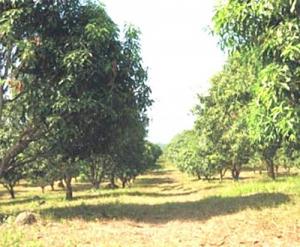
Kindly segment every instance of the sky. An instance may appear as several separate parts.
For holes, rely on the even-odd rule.
[[[209,85],[209,79],[217,72],[222,69],[225,60],[225,56],[221,51],[217,44],[217,40],[209,34],[208,28],[211,24],[211,19],[214,12],[215,0],[209,0],[203,1],[197,0],[102,0],[110,17],[121,27],[127,24],[132,24],[138,27],[142,33],[141,37],[142,57],[145,65],[148,69],[148,84],[152,90],[152,99],[155,101],[149,112],[150,121],[148,139],[153,142],[166,144],[177,134],[186,129],[191,129],[194,121],[194,117],[191,112],[192,108],[197,104],[197,94],[202,94],[208,91]]]

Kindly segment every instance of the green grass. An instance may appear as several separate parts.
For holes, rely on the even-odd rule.
[[[262,244],[271,245],[280,241],[283,245],[289,242],[300,244],[298,218],[300,218],[300,177],[279,177],[277,181],[272,181],[265,177],[249,172],[242,173],[243,179],[239,182],[234,182],[227,178],[221,183],[215,180],[209,182],[203,181],[198,181],[179,172],[171,166],[166,166],[138,178],[131,188],[113,190],[103,189],[97,191],[92,189],[86,184],[75,184],[74,200],[70,202],[64,199],[64,192],[60,190],[54,192],[48,191],[44,194],[37,188],[22,184],[17,189],[17,199],[10,201],[4,190],[0,190],[0,214],[10,216],[9,221],[0,226],[0,246],[140,246],[198,246],[202,244],[212,245],[224,242],[224,246],[239,245],[241,240],[249,241],[250,245],[257,241]],[[14,217],[19,213],[25,211],[32,211],[38,215],[38,224],[23,227],[14,225]],[[46,202],[41,206],[38,202],[42,200]],[[263,235],[255,234],[258,230]],[[237,233],[235,229],[241,229]]]
[[[254,180],[245,182],[237,183],[232,184],[232,186],[227,186],[219,192],[221,195],[226,196],[236,196],[250,194],[259,192],[264,193],[274,193],[278,192],[290,194],[295,194],[300,195],[300,178],[298,177],[281,177],[274,181],[269,180],[271,179]]]

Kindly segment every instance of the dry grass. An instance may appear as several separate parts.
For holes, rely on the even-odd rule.
[[[4,191],[0,191],[0,210],[1,214],[15,215],[19,212],[28,210],[37,213],[40,219],[36,225],[21,227],[9,222],[0,225],[0,246],[134,246],[300,246],[300,177],[282,177],[274,182],[249,172],[242,174],[246,178],[237,183],[227,180],[220,184],[217,180],[209,182],[194,180],[179,172],[171,166],[167,166],[162,169],[156,170],[138,178],[135,184],[132,188],[125,189],[96,191],[89,189],[88,185],[76,184],[75,200],[71,202],[65,201],[63,191],[41,193],[39,189],[22,185],[17,188],[17,198],[14,202],[8,198]],[[39,199],[35,197],[37,195],[47,202],[39,206]]]

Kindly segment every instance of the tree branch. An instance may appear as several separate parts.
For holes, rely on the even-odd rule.
[[[5,170],[12,164],[12,160],[15,158],[29,146],[31,142],[35,141],[36,139],[41,137],[44,133],[41,129],[35,126],[28,126],[21,134],[18,141],[8,149],[8,150],[4,156],[0,161],[0,177],[1,177]]]

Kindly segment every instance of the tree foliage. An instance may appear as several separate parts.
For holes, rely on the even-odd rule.
[[[138,167],[143,161],[146,132],[148,121],[146,111],[152,102],[150,98],[150,88],[146,85],[147,73],[143,66],[140,54],[139,31],[131,26],[127,26],[122,37],[118,27],[109,17],[102,6],[91,2],[83,3],[77,0],[67,1],[54,0],[56,1],[0,1],[0,8],[0,74],[0,120],[1,124],[0,167],[0,177],[4,176],[9,170],[25,167],[26,162],[17,166],[15,162],[26,153],[31,162],[27,162],[30,176],[35,181],[46,176],[64,178],[67,186],[67,198],[72,199],[72,178],[78,174],[82,164],[95,164],[100,157],[112,157],[116,173],[131,166]],[[51,170],[55,171],[52,175]]]
[[[299,122],[300,118],[299,103],[299,71],[300,3],[295,0],[270,0],[255,1],[231,0],[223,1],[217,6],[213,21],[213,34],[219,38],[221,47],[228,55],[228,59],[222,71],[213,77],[210,90],[207,94],[199,97],[199,104],[195,107],[196,122],[194,128],[198,135],[197,149],[204,145],[206,152],[197,152],[198,166],[205,166],[207,159],[216,161],[216,169],[223,169],[230,168],[234,178],[238,178],[240,167],[259,156],[266,163],[269,176],[275,179],[275,162],[286,163],[288,159],[290,163],[299,152]],[[183,149],[194,143],[194,137],[191,136],[184,146]]]
[[[240,66],[243,62],[240,54],[236,53],[228,62],[223,71],[214,76],[211,81],[211,87],[207,95],[199,95],[199,104],[195,107],[194,112],[196,119],[193,131],[184,132],[182,138],[180,136],[174,139],[167,151],[168,152],[174,153],[176,162],[183,170],[195,175],[199,178],[202,176],[208,178],[217,173],[219,174],[222,179],[226,170],[230,169],[234,179],[238,179],[240,170],[242,165],[248,163],[252,150],[248,132],[246,126],[247,106],[251,100],[251,92],[249,86],[251,82],[251,71],[245,66]],[[177,150],[171,150],[177,145]]]
[[[257,76],[253,86],[253,99],[249,114],[249,126],[252,131],[252,139],[259,145],[264,158],[268,164],[270,176],[275,177],[273,160],[277,151],[284,142],[294,142],[298,139],[299,133],[299,127],[297,123],[299,122],[299,70],[298,61],[299,51],[298,47],[299,41],[299,16],[300,6],[298,1],[287,0],[273,1],[246,1],[232,0],[219,7],[214,19],[216,33],[221,38],[221,42],[224,48],[232,52],[239,50],[244,54],[251,53],[254,55],[249,56],[250,64],[256,71]]]

